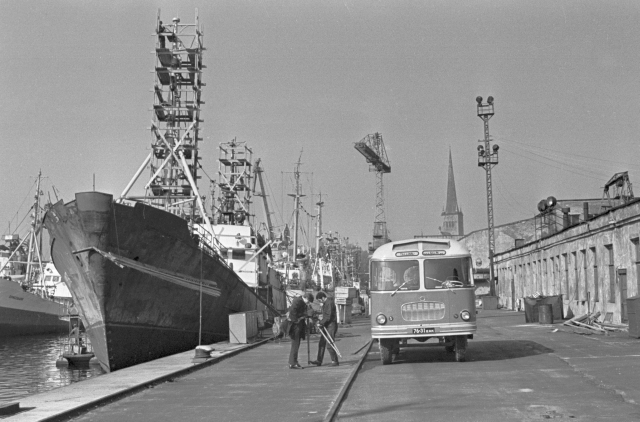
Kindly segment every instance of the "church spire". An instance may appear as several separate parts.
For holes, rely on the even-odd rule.
[[[445,213],[449,214],[456,213],[460,211],[458,206],[456,192],[454,176],[451,150],[449,147],[449,161],[448,174],[447,195],[446,200]]]
[[[440,229],[441,233],[445,235],[453,235],[462,236],[464,233],[463,214],[458,205],[455,184],[453,169],[451,149],[449,147],[449,162],[448,173],[447,194],[445,207],[442,215],[444,220],[443,225]]]

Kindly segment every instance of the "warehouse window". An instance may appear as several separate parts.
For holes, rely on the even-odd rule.
[[[578,300],[579,298],[579,274],[578,265],[577,252],[572,252],[573,265],[574,273],[574,289],[573,293],[572,298]]]
[[[566,299],[570,299],[569,290],[569,263],[568,254],[563,254],[564,264],[565,275],[564,280],[565,292],[565,297]]]
[[[582,268],[582,272],[583,276],[581,277],[583,282],[583,287],[582,291],[581,300],[587,300],[588,296],[588,285],[587,262],[587,253],[586,248],[585,250],[581,250],[581,256],[583,265]]]
[[[636,294],[640,294],[640,240],[639,238],[635,238],[630,240],[632,241],[634,248],[635,263],[636,275]]]
[[[595,246],[590,248],[593,265],[593,274],[594,296],[594,300],[595,302],[599,302],[599,285],[598,272],[597,257],[596,250]]]
[[[607,252],[608,263],[607,261],[608,269],[609,296],[608,301],[610,303],[615,303],[615,276],[614,257],[613,244],[605,245]]]

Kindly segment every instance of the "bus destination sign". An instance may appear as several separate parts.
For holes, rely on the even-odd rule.
[[[404,251],[402,252],[396,252],[395,255],[397,257],[416,256],[420,255],[418,251]]]
[[[422,254],[426,256],[433,255],[446,255],[446,251],[444,250],[427,250],[422,252]]]

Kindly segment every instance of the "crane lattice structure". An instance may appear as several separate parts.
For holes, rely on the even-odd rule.
[[[202,103],[201,95],[203,84],[202,79],[203,36],[196,8],[195,23],[184,25],[178,17],[174,17],[171,23],[163,23],[158,12],[156,25],[155,72],[153,111],[151,126],[151,151],[122,193],[118,201],[129,200],[139,201],[165,210],[188,220],[193,224],[202,224],[212,233],[211,223],[205,211],[203,200],[197,186],[199,161],[200,125],[203,121],[200,117]],[[146,168],[151,173],[144,186],[145,192],[144,196],[128,196],[129,192]]]
[[[374,250],[380,246],[390,241],[387,230],[384,202],[384,193],[383,174],[391,172],[390,164],[381,134],[377,133],[368,135],[360,141],[355,143],[354,147],[365,157],[366,161],[370,164],[369,171],[376,173],[376,212],[374,222],[373,241],[369,249]]]
[[[609,207],[613,207],[613,200],[620,200],[624,204],[629,202],[634,196],[631,183],[627,171],[614,174],[610,180],[605,184],[603,194],[603,199],[607,198]],[[614,191],[610,194],[610,188]]]

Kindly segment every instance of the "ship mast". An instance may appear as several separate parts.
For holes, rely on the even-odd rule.
[[[40,210],[40,198],[41,174],[40,170],[37,177],[37,186],[33,208],[31,227],[29,234],[27,265],[25,276],[25,280],[30,286],[33,282],[33,278],[31,277],[32,267],[32,263],[34,248],[36,251],[36,255],[38,262],[40,273],[42,275],[42,265],[37,235]]]
[[[295,262],[298,251],[298,234],[299,218],[300,202],[300,198],[306,196],[301,194],[300,179],[301,152],[299,159],[297,163],[294,171],[295,185],[295,194],[288,194],[288,196],[294,197],[294,242],[291,260],[293,262]]]
[[[210,245],[214,243],[213,230],[197,185],[199,162],[199,143],[203,141],[200,135],[201,107],[204,103],[201,98],[202,89],[205,85],[202,81],[202,71],[205,67],[202,63],[203,50],[203,34],[196,9],[194,24],[181,23],[180,17],[174,17],[170,23],[160,21],[160,9],[158,11],[156,27],[155,70],[155,81],[153,89],[153,116],[151,124],[151,151],[122,193],[118,201],[130,200],[137,201],[168,211],[185,219],[200,229],[204,227],[205,233],[200,232],[206,239]],[[130,191],[145,169],[151,173],[144,186],[145,194],[141,196],[130,196]]]
[[[261,159],[257,159],[255,163],[254,172],[256,176],[254,180],[254,186],[253,191],[254,196],[262,197],[263,210],[265,217],[268,235],[268,239],[267,240],[271,241],[275,240],[275,236],[273,231],[273,227],[271,219],[271,214],[268,203],[266,191],[262,175],[263,171],[264,171],[260,165]],[[255,188],[256,182],[259,182],[261,191],[260,195],[255,192]]]
[[[253,152],[244,141],[238,141],[234,138],[231,142],[220,143],[219,148],[218,170],[220,194],[218,199],[219,203],[217,210],[217,224],[238,225],[251,225],[250,219],[251,215],[250,211],[251,201],[252,158]]]

